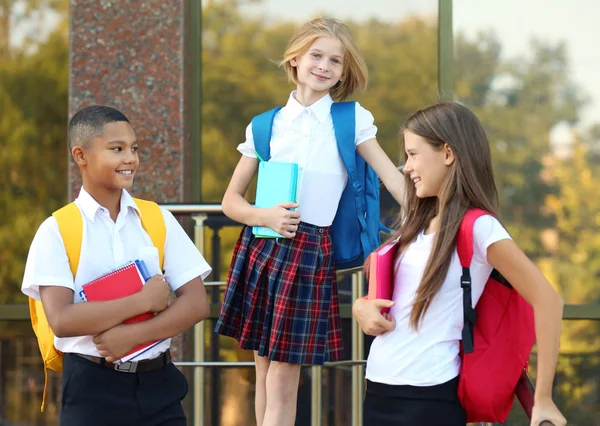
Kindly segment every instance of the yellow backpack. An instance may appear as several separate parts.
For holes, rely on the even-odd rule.
[[[33,329],[36,335],[44,363],[45,381],[41,410],[44,411],[48,379],[48,369],[58,372],[62,372],[63,364],[63,354],[55,348],[54,343],[55,336],[49,325],[41,302],[33,298],[29,298],[30,315]],[[83,220],[79,209],[73,202],[52,213],[58,225],[65,247],[73,277],[75,279],[79,262],[83,232]],[[159,206],[154,202],[138,199],[134,199],[141,213],[140,218],[143,227],[149,235],[153,243],[158,248],[160,269],[163,269],[164,247],[166,239],[166,226]]]

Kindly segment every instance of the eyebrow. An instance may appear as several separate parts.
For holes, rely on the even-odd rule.
[[[106,142],[110,145],[127,145],[128,143],[124,141],[120,140],[114,140]],[[137,142],[139,141],[135,140],[130,144],[135,145],[139,143]]]
[[[324,53],[323,51],[317,48],[312,48],[308,51],[311,52]],[[336,54],[333,54],[330,56],[340,59],[344,58],[341,56]]]

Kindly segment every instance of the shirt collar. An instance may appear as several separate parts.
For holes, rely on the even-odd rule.
[[[295,97],[296,91],[292,91],[290,95],[287,103],[282,111],[284,115],[289,121],[293,121],[299,117],[305,110],[310,110],[316,116],[320,123],[323,123],[329,116],[333,101],[329,93],[324,96],[312,105],[308,107],[305,107],[298,102]]]
[[[98,210],[105,208],[99,204],[82,186],[80,192],[76,200],[79,206],[85,215],[90,221],[94,221],[95,216]],[[126,216],[130,208],[135,210],[141,217],[141,213],[135,202],[131,196],[126,190],[122,190],[122,193],[120,203],[120,211]]]

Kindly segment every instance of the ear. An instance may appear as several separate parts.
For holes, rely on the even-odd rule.
[[[298,63],[297,59],[296,58],[292,58],[290,61],[290,65],[293,67],[297,67]]]
[[[77,165],[81,167],[87,164],[87,154],[85,150],[85,149],[80,146],[76,146],[72,148],[71,153],[72,156]]]
[[[446,143],[445,143],[443,148],[445,157],[444,159],[445,165],[449,166],[453,164],[455,160],[455,156],[450,146]]]

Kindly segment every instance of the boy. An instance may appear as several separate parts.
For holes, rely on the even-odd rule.
[[[63,368],[63,388],[60,424],[65,426],[136,425],[185,425],[186,421],[181,402],[187,393],[187,381],[171,361],[169,347],[171,338],[206,318],[209,311],[203,280],[212,270],[171,213],[161,208],[166,228],[164,251],[163,276],[159,264],[158,250],[142,226],[139,209],[127,190],[131,188],[139,164],[138,145],[134,131],[128,120],[121,112],[107,106],[90,106],[76,113],[69,123],[68,136],[71,153],[82,175],[83,185],[76,202],[83,220],[83,235],[76,277],[72,274],[64,243],[56,219],[50,216],[39,228],[30,247],[22,288],[25,294],[41,301],[49,324],[55,335],[55,347],[64,353]],[[153,277],[145,284],[142,291],[132,296],[111,301],[83,303],[79,295],[82,285],[129,261],[143,259]],[[113,363],[140,343],[166,339],[120,369]],[[134,324],[122,324],[124,320],[148,311],[159,312],[152,319]],[[177,299],[167,308],[170,288],[176,293]]]

